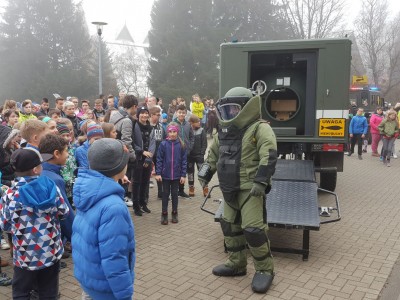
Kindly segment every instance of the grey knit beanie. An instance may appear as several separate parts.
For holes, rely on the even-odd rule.
[[[89,147],[88,156],[89,164],[90,168],[99,172],[108,177],[111,177],[121,172],[127,164],[129,159],[129,151],[123,143],[119,140],[114,139],[110,138],[103,138],[98,140],[97,140]]]

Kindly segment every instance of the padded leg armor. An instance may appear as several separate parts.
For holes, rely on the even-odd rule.
[[[247,265],[246,246],[246,240],[244,236],[240,225],[236,224],[230,223],[222,219],[220,223],[224,236],[225,245],[229,255],[225,265],[232,268],[245,269]]]
[[[269,241],[267,236],[265,230],[258,228],[253,227],[249,227],[244,229],[244,234],[248,243],[250,250],[252,254],[256,271],[252,281],[252,291],[259,293],[266,293],[270,287],[272,283],[274,277],[272,256],[271,255]]]
[[[246,240],[249,246],[250,251],[253,257],[256,271],[264,271],[268,272],[272,274],[273,272],[273,264],[269,241],[267,236],[265,230],[258,228],[252,227],[248,227],[243,230]]]
[[[228,259],[224,264],[216,266],[213,270],[213,274],[219,276],[242,276],[246,274],[247,257],[246,256],[246,241],[244,237],[243,232],[240,226],[230,223],[223,219],[221,219],[220,222],[222,230],[223,231],[226,250],[228,251]]]

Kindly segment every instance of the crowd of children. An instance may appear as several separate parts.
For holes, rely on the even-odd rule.
[[[362,152],[367,152],[367,147],[368,143],[367,138],[368,127],[371,135],[371,144],[372,156],[379,157],[385,166],[390,167],[391,165],[391,157],[397,158],[395,143],[400,134],[400,103],[397,103],[394,108],[389,110],[384,113],[382,107],[377,107],[375,111],[371,116],[368,124],[367,119],[364,115],[364,111],[363,108],[354,109],[355,104],[352,105],[353,109],[353,112],[349,126],[350,148],[347,155],[350,156],[354,153],[355,144],[358,143],[358,158],[362,161]],[[378,147],[381,140],[382,144],[381,153],[378,152]]]
[[[75,276],[82,285],[84,299],[112,299],[129,298],[133,292],[135,252],[133,225],[127,207],[132,206],[136,216],[151,212],[148,206],[150,179],[153,172],[157,183],[157,195],[162,205],[161,224],[168,225],[168,202],[171,201],[171,223],[178,223],[178,197],[194,197],[194,171],[203,164],[207,143],[207,131],[203,120],[207,113],[208,105],[204,106],[197,94],[193,99],[193,113],[189,113],[183,101],[175,108],[173,119],[152,99],[139,105],[135,96],[127,95],[116,107],[114,97],[107,98],[110,107],[106,109],[100,100],[95,101],[94,111],[90,109],[89,101],[83,99],[81,109],[78,98],[73,97],[66,101],[60,97],[56,99],[56,107],[50,109],[46,98],[38,108],[28,99],[19,107],[14,100],[7,100],[2,109],[0,131],[0,181],[2,188],[0,207],[1,229],[9,236],[1,235],[2,249],[9,249],[11,245],[14,268],[13,297],[34,297],[54,299],[58,296],[59,269],[67,265],[60,260],[72,253],[75,264]],[[90,279],[90,270],[102,271],[96,282]],[[121,276],[110,281],[108,273],[113,272],[118,268]],[[189,179],[189,196],[184,191],[187,174]],[[21,239],[32,241],[28,247],[21,247]],[[2,278],[0,285],[12,284],[10,280]],[[111,269],[106,267],[111,259],[116,266]],[[1,258],[1,266],[8,265],[7,258]],[[95,256],[100,251],[108,255]],[[114,224],[113,230],[109,231],[109,224]],[[22,233],[19,229],[20,225],[26,228]],[[207,186],[203,191],[204,196],[208,192]],[[106,242],[107,248],[101,248]],[[93,184],[100,188],[93,189]],[[95,229],[99,234],[92,234]]]

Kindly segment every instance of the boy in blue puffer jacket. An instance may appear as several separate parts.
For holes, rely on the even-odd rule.
[[[349,153],[348,152],[348,156],[351,156],[354,152],[355,143],[357,142],[358,146],[358,157],[361,161],[362,159],[362,144],[368,130],[368,125],[366,117],[363,116],[364,111],[363,108],[358,108],[357,113],[351,120],[349,128],[349,132],[351,140],[351,149]]]
[[[134,227],[124,199],[125,191],[117,180],[128,180],[125,175],[129,158],[129,151],[121,141],[109,138],[104,138],[94,142],[90,147],[88,153],[89,169],[80,169],[73,190],[74,200],[77,210],[73,225],[72,246],[72,254],[75,267],[74,274],[83,289],[82,299],[111,300],[115,299],[124,300],[131,300],[134,290],[135,239],[134,234]]]
[[[178,136],[179,129],[179,124],[172,122],[167,126],[167,139],[161,142],[157,153],[156,172],[155,180],[162,181],[163,186],[162,199],[162,204],[161,225],[168,225],[168,198],[171,193],[172,205],[172,223],[178,223],[178,198],[179,184],[184,185],[185,181],[187,164],[187,156],[186,147],[184,147],[182,142]]]

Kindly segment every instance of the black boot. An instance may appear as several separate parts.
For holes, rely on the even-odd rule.
[[[178,195],[181,197],[189,199],[190,197],[189,195],[185,193],[184,188],[184,184],[179,184],[179,191]]]
[[[239,269],[231,268],[224,265],[226,264],[222,264],[213,268],[212,273],[217,276],[242,276],[246,275],[246,268]]]
[[[270,287],[272,283],[274,276],[268,272],[263,272],[257,271],[254,276],[252,282],[251,287],[252,285],[252,290],[257,293],[266,293]]]
[[[161,217],[161,224],[164,225],[168,225],[168,212],[162,212]]]
[[[151,213],[150,209],[148,208],[146,204],[142,206],[142,210],[147,213]]]
[[[137,216],[142,216],[142,212],[138,203],[136,202],[134,202],[133,205],[134,214]]]
[[[178,215],[177,211],[172,211],[172,218],[171,222],[174,223],[178,223]]]

